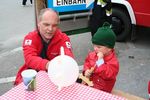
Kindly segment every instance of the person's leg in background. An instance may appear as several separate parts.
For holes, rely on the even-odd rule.
[[[32,4],[32,0],[30,0],[31,5]]]
[[[22,6],[23,4],[25,7],[27,0],[23,0],[22,2]]]

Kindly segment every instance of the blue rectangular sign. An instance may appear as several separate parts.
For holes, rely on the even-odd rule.
[[[85,10],[92,9],[94,0],[48,0],[48,8],[51,8],[59,12],[76,11],[83,10]]]

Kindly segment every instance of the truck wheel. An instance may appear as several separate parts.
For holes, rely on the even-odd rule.
[[[125,11],[119,8],[113,8],[112,11],[112,29],[113,29],[115,33],[117,38],[116,41],[121,42],[121,41],[125,41],[129,34],[130,34],[131,30],[131,22],[129,17]]]

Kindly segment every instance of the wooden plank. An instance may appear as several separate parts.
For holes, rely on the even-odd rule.
[[[140,97],[127,93],[120,90],[115,90],[115,88],[112,92],[112,94],[124,97],[129,100],[147,100],[145,99]]]
[[[47,7],[47,3],[46,0],[34,0],[34,7],[35,13],[35,17],[36,29],[37,27],[37,21],[40,10]]]
[[[38,16],[39,13],[41,9],[48,7],[47,6],[46,0],[37,0],[33,1],[35,2],[35,7],[36,15]]]

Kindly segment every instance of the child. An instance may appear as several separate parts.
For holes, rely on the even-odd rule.
[[[111,26],[107,23],[103,23],[105,24],[97,30],[97,31],[92,38],[93,48],[94,46],[94,51],[89,53],[85,60],[83,71],[83,74],[87,77],[93,82],[93,86],[94,88],[108,92],[111,92],[114,86],[119,69],[119,63],[114,50],[115,42],[116,37],[115,34],[110,27]]]

